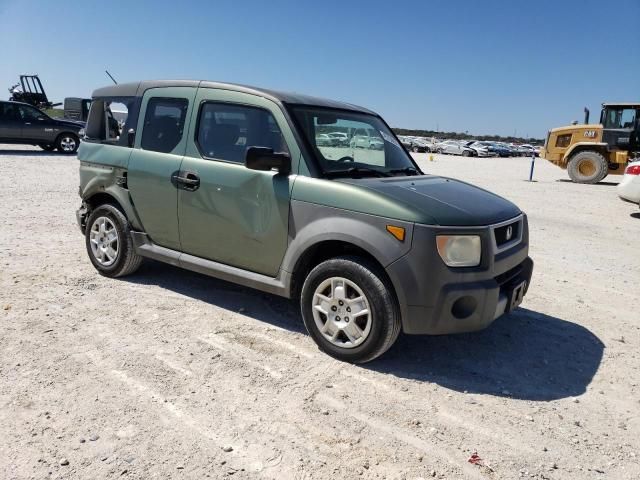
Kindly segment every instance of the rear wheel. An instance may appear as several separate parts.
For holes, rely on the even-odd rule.
[[[56,147],[59,152],[64,153],[71,154],[76,152],[79,146],[79,140],[78,136],[72,133],[62,133],[56,141]]]
[[[604,156],[598,152],[591,150],[579,152],[571,157],[568,164],[568,174],[572,181],[576,183],[593,184],[598,183],[608,175],[608,163]]]
[[[123,213],[113,205],[106,204],[98,207],[91,213],[87,221],[87,226],[85,234],[86,240],[86,248],[91,261],[100,274],[109,277],[118,277],[130,274],[139,268],[143,258],[136,254],[131,237],[129,223]]]
[[[346,256],[328,260],[315,267],[306,278],[301,292],[301,309],[306,329],[322,351],[339,360],[355,363],[363,363],[373,360],[388,350],[398,337],[401,323],[393,291],[381,270],[374,264],[363,258]]]

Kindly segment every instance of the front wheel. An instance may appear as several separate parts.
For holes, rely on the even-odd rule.
[[[64,133],[59,136],[56,142],[56,147],[58,151],[62,153],[71,154],[76,152],[79,146],[80,141],[77,135],[70,133]]]
[[[569,176],[573,182],[577,183],[594,184],[599,182],[607,176],[608,172],[608,163],[604,156],[595,151],[589,150],[577,153],[570,158],[568,166],[568,172]]]
[[[365,259],[350,256],[330,259],[316,266],[308,275],[303,286],[301,296],[301,307],[304,323],[308,332],[322,351],[339,360],[355,363],[363,363],[373,360],[388,350],[398,337],[401,323],[393,291],[388,281],[380,269],[374,264]]]
[[[123,213],[113,205],[106,204],[100,206],[93,210],[88,219],[85,233],[86,247],[90,260],[99,273],[105,276],[114,278],[124,276],[132,273],[139,268],[143,258],[136,254],[131,236],[129,223]]]
[[[468,150],[464,150],[462,153],[462,156],[467,157],[471,156],[470,155],[470,152]]]

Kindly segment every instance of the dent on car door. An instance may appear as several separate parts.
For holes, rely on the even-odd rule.
[[[179,191],[179,217],[181,245],[185,253],[270,276],[276,277],[287,246],[290,193],[294,175],[282,175],[275,171],[259,171],[247,169],[244,165],[246,147],[254,146],[269,147],[277,151],[289,152],[293,160],[293,172],[297,171],[298,150],[281,111],[273,103],[263,98],[243,93],[201,88],[196,99],[200,111],[193,112],[192,125],[194,131],[189,137],[187,152],[181,168],[181,174],[197,176],[200,183],[196,189],[187,186]]]

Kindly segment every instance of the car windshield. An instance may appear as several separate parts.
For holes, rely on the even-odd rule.
[[[420,173],[418,168],[383,121],[375,115],[340,110],[311,107],[293,107],[294,115],[313,151],[323,172],[328,175],[362,176],[369,175],[381,176],[400,175],[414,175]],[[322,141],[324,133],[333,135],[328,138],[336,142]],[[342,139],[334,138],[337,132]]]

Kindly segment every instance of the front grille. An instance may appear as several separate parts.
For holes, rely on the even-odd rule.
[[[498,248],[500,248],[520,238],[521,231],[520,233],[521,224],[520,219],[509,224],[503,225],[494,229],[494,235],[496,244]]]

